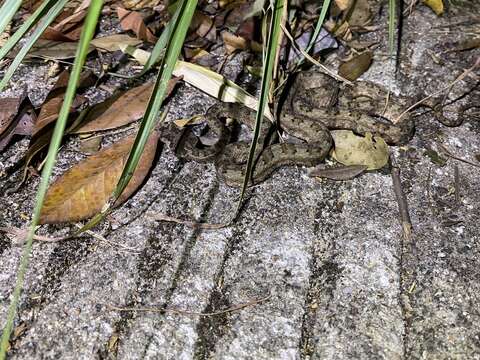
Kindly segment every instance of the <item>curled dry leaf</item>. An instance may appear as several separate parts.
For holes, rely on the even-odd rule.
[[[216,28],[211,18],[205,14],[199,11],[195,11],[194,15],[190,24],[190,30],[194,31],[198,36],[204,38],[209,41],[213,42],[216,38]]]
[[[213,71],[201,66],[178,60],[173,73],[176,76],[182,76],[184,81],[212,96],[224,102],[238,102],[252,109],[256,110],[258,105],[257,99],[252,96],[238,85],[219,74]],[[264,114],[268,119],[273,120],[273,116],[266,106]]]
[[[355,135],[351,130],[335,130],[331,132],[335,147],[332,153],[332,157],[339,162],[345,165],[363,165],[367,166],[367,170],[374,170],[379,169],[387,164],[389,156],[388,146],[382,138],[378,136],[373,137],[371,133],[367,133],[365,137]]]
[[[84,125],[74,131],[73,133],[88,133],[113,129],[127,125],[143,117],[150,97],[152,93],[154,85],[153,83],[146,83],[115,96],[102,103],[95,105],[88,113],[85,120]],[[169,96],[176,84],[181,79],[177,77],[170,80],[167,89],[166,96]]]
[[[372,62],[373,58],[373,53],[370,51],[366,51],[341,64],[339,68],[339,75],[350,81],[354,81],[361,76],[364,72],[368,70]]]
[[[156,36],[151,32],[145,24],[142,17],[140,13],[134,11],[130,11],[125,9],[121,7],[117,7],[117,14],[120,21],[120,24],[123,30],[132,30],[140,40],[147,41],[154,44],[157,40]]]
[[[444,7],[443,0],[423,0],[423,3],[432,9],[435,13],[435,14],[439,16],[443,14],[444,10]]]
[[[341,181],[346,180],[352,179],[361,174],[367,169],[367,165],[354,165],[333,167],[327,168],[323,164],[316,167],[310,171],[309,176],[314,177],[328,178],[328,179]]]
[[[48,190],[41,213],[40,224],[74,222],[89,218],[100,212],[108,200],[116,186],[128,157],[134,141],[135,136],[130,136],[95,154],[76,164],[53,183]],[[129,184],[124,192],[116,202],[115,206],[119,205],[129,198],[142,183],[148,173],[155,155],[159,135],[156,131],[151,134],[137,167]]]
[[[36,119],[35,112],[33,111],[33,107],[30,102],[25,96],[23,96],[16,98],[0,98],[0,151],[2,151],[8,144],[14,135],[31,135],[34,123]]]

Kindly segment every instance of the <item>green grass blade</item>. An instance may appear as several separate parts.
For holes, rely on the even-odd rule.
[[[238,205],[236,215],[239,213],[243,200],[251,175],[253,166],[255,151],[264,115],[264,109],[267,104],[272,80],[274,67],[279,47],[281,46],[280,41],[282,20],[286,13],[286,9],[287,5],[286,0],[275,0],[273,3],[271,19],[269,26],[267,43],[263,67],[262,81],[254,131],[248,159],[246,172]]]
[[[395,9],[396,5],[396,1],[394,0],[389,0],[388,13],[388,38],[389,50],[389,54],[392,55],[394,51],[395,27],[395,17],[396,13]]]
[[[178,11],[178,17],[172,19],[172,26],[169,35],[165,51],[165,55],[162,59],[157,76],[153,91],[148,104],[138,132],[123,171],[111,198],[110,202],[106,204],[100,213],[96,215],[74,234],[79,234],[90,229],[103,220],[110,210],[112,205],[125,189],[134,173],[143,151],[148,138],[154,127],[162,103],[165,96],[166,90],[187,33],[195,10],[197,5],[197,0],[182,0],[176,11]]]
[[[40,37],[47,27],[49,26],[62,10],[68,0],[57,0],[54,5],[50,8],[48,12],[40,21],[38,26],[19,52],[7,70],[3,78],[0,83],[0,91],[2,91],[28,52],[34,44]]]
[[[123,171],[113,195],[115,199],[119,197],[128,184],[136,168],[148,138],[154,127],[162,103],[165,96],[166,90],[177,60],[179,56],[194,13],[197,5],[197,0],[183,0],[179,7],[179,15],[172,27],[166,49],[164,58],[162,60],[156,82],[137,135],[126,163]]]
[[[310,40],[308,45],[305,49],[305,52],[309,53],[309,52],[317,40],[324,22],[328,9],[329,9],[331,0],[325,0],[322,5],[322,8],[313,34]]]
[[[57,120],[40,181],[32,220],[17,273],[17,279],[11,302],[9,308],[6,323],[2,335],[0,346],[0,360],[5,360],[9,340],[12,329],[18,303],[23,286],[24,279],[27,269],[32,246],[35,229],[39,221],[43,203],[48,186],[49,179],[54,165],[63,134],[79,80],[83,65],[87,55],[90,42],[93,37],[98,20],[103,4],[103,0],[92,0],[85,20],[74,63],[62,106]]]
[[[20,7],[22,3],[22,0],[7,0],[0,9],[0,34],[2,34],[5,30],[7,26]]]
[[[43,2],[36,10],[8,40],[0,50],[0,60],[2,60],[7,54],[18,42],[31,28],[32,26],[36,24],[39,20],[45,13],[47,11],[54,5],[57,0],[49,0]]]
[[[165,49],[169,40],[172,36],[172,33],[175,27],[175,24],[177,24],[183,8],[180,6],[176,8],[176,9],[174,14],[166,26],[160,37],[156,43],[147,62],[144,66],[140,75],[142,75],[152,68],[155,64],[159,62],[162,57],[165,53]]]

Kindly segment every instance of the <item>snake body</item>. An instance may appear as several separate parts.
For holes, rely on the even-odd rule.
[[[408,105],[411,99],[390,94],[387,101],[387,91],[380,86],[369,82],[357,82],[352,86],[346,87],[330,77],[319,72],[304,72],[299,74],[290,89],[282,110],[278,118],[279,126],[286,133],[303,141],[302,143],[274,143],[271,138],[271,127],[269,121],[265,119],[261,128],[254,158],[254,166],[251,178],[251,185],[265,181],[278,167],[294,164],[308,166],[314,166],[323,161],[329,152],[332,142],[329,130],[336,129],[348,129],[362,135],[368,132],[381,136],[387,143],[398,145],[408,142],[414,131],[414,122],[408,113],[402,116],[402,112]],[[213,145],[206,147],[199,147],[199,140],[191,131],[187,131],[179,151],[179,156],[198,161],[215,161],[218,177],[230,186],[239,187],[243,184],[250,145],[246,142],[232,142],[232,130],[221,119],[230,118],[253,129],[255,120],[255,112],[243,105],[235,103],[223,103],[215,105],[208,110],[205,116],[209,130],[217,134],[218,139]],[[438,116],[438,120],[449,126],[458,126],[442,116]],[[426,106],[432,107],[436,104],[432,102]],[[396,124],[391,121],[401,118]]]

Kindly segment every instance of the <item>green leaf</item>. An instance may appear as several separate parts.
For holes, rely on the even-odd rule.
[[[12,63],[7,70],[0,84],[0,92],[4,88],[28,52],[34,44],[40,37],[47,27],[49,26],[62,10],[68,0],[58,0],[49,10],[45,17],[41,19],[38,26],[30,37],[26,42],[20,51],[16,56]]]
[[[388,36],[389,50],[389,54],[392,55],[394,50],[395,40],[395,19],[396,13],[395,9],[396,5],[396,0],[389,0],[388,13]]]
[[[67,88],[64,101],[56,124],[46,160],[42,173],[41,179],[37,194],[35,208],[17,274],[17,279],[11,302],[9,308],[6,323],[2,335],[0,346],[0,360],[5,359],[18,303],[23,286],[24,279],[27,269],[36,227],[39,222],[42,207],[49,181],[56,158],[72,103],[75,96],[76,88],[79,81],[81,72],[88,52],[89,44],[93,37],[98,20],[103,4],[103,0],[92,0],[89,9],[83,28],[75,60]],[[60,5],[66,1],[59,1]]]
[[[142,121],[131,151],[124,168],[121,176],[109,202],[100,213],[95,216],[77,232],[77,234],[87,230],[99,223],[109,212],[116,200],[122,193],[128,184],[136,168],[150,134],[154,128],[161,105],[165,96],[167,87],[184,42],[194,12],[197,4],[197,0],[183,0],[178,7],[179,14],[172,26],[164,57],[160,65],[155,85]]]
[[[319,35],[325,19],[328,9],[329,9],[331,0],[325,0],[322,5],[322,8],[313,34],[311,39],[310,40],[308,45],[304,51],[308,53],[315,43]]]
[[[277,57],[277,53],[280,46],[280,36],[282,32],[281,25],[286,13],[287,4],[285,0],[275,0],[272,5],[271,14],[271,20],[269,26],[264,62],[259,102],[257,111],[254,131],[248,159],[246,172],[236,212],[236,216],[238,216],[251,175],[253,166],[256,147],[259,136],[262,123],[264,116],[264,110],[267,104],[271,86],[275,62]]]
[[[0,9],[0,15],[1,13],[0,22],[0,34],[4,32],[7,26],[21,5],[22,4],[22,0],[7,0]]]
[[[21,26],[8,40],[5,44],[0,50],[0,60],[2,60],[8,53],[18,42],[31,28],[32,26],[36,24],[39,20],[53,5],[57,0],[47,0],[42,3],[36,10]]]

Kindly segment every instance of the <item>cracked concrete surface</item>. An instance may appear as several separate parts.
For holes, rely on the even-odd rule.
[[[318,359],[480,359],[480,226],[480,168],[450,159],[444,167],[434,164],[424,153],[442,142],[453,154],[472,160],[480,151],[480,121],[471,115],[459,129],[440,126],[428,113],[418,117],[416,135],[406,147],[392,149],[395,162],[399,167],[413,225],[412,242],[404,241],[389,170],[368,173],[346,182],[320,181],[308,177],[304,168],[285,167],[252,191],[237,224],[218,231],[193,230],[182,225],[155,221],[150,214],[160,213],[181,218],[221,223],[229,219],[240,193],[218,182],[213,165],[179,161],[164,147],[147,183],[96,232],[108,234],[108,240],[137,249],[133,252],[110,246],[89,237],[53,244],[35,243],[16,325],[11,359]],[[439,55],[443,63],[434,62],[431,53],[439,54],[444,40],[435,27],[478,19],[479,5],[472,5],[472,9],[455,8],[449,16],[438,18],[422,6],[405,19],[400,66],[395,79],[381,54],[386,51],[384,30],[370,36],[384,41],[366,78],[407,94],[429,93],[446,85],[477,60],[480,50]],[[4,323],[21,249],[0,233],[0,326]],[[38,179],[31,179],[21,191],[1,198],[1,226],[25,226],[25,217],[31,210]],[[183,117],[204,111],[214,101],[186,86],[178,91],[170,118]],[[76,149],[73,140],[61,154],[55,174],[61,173],[79,155],[67,149]],[[0,156],[4,167],[10,166],[18,151],[24,151],[28,143],[25,139]],[[113,312],[108,305],[132,308],[156,307],[167,312]],[[479,89],[452,105],[452,111],[461,104],[480,102]],[[452,99],[477,81],[468,77],[449,95]],[[59,225],[42,228],[42,234],[58,235],[66,232]],[[221,311],[267,297],[264,301],[230,312]],[[221,312],[213,316],[178,314],[171,310],[199,313]],[[455,195],[455,166],[459,175],[459,195]],[[450,29],[452,41],[460,39],[463,33]]]

